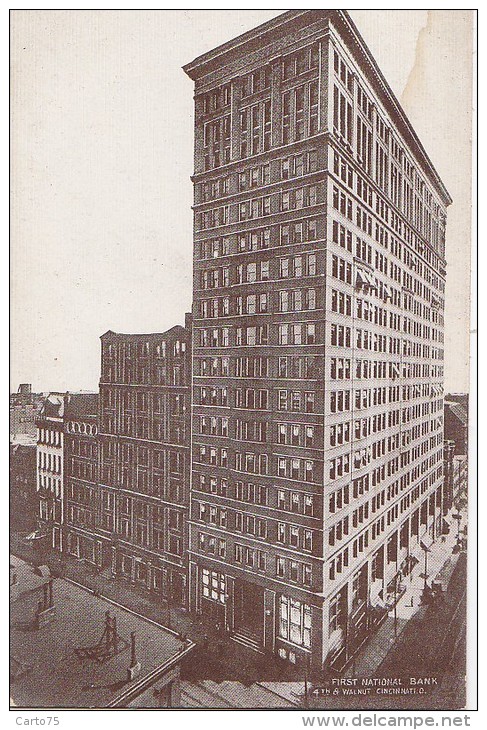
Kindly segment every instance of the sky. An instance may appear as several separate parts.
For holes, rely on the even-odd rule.
[[[282,12],[275,10],[214,10],[134,11],[16,10],[11,17],[11,164],[11,387],[15,391],[19,382],[31,382],[35,391],[97,389],[100,365],[100,335],[109,329],[120,332],[161,332],[184,320],[184,313],[191,310],[192,250],[193,84],[180,68],[199,55]],[[411,121],[454,201],[448,216],[445,359],[446,391],[468,390],[468,296],[470,260],[471,68],[471,11],[434,10],[357,10],[349,12]]]

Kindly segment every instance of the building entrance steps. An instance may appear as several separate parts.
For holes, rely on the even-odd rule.
[[[378,630],[370,638],[354,658],[345,672],[344,676],[373,676],[412,617],[425,610],[421,600],[424,588],[424,558],[415,565],[410,574],[403,580],[406,590],[399,600],[395,609],[390,610],[387,617]],[[452,551],[457,542],[456,529],[450,529],[450,534],[439,537],[432,545],[427,555],[427,582],[430,588],[433,582],[441,582],[444,591],[456,566],[460,553],[454,554]]]

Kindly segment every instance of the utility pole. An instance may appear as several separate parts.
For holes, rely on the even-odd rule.
[[[397,637],[397,589],[398,575],[396,575],[394,581],[394,635],[396,639]]]
[[[423,547],[424,551],[425,558],[424,569],[424,591],[428,590],[427,589],[427,553],[429,552],[428,548],[425,546]]]
[[[310,666],[310,655],[308,654],[306,658],[305,670],[304,681],[304,706],[307,708],[309,704],[309,688]]]

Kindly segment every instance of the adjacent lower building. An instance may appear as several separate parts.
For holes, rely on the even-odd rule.
[[[76,393],[49,393],[38,419],[36,495],[37,529],[30,537],[45,550],[53,548],[161,594],[170,602],[187,607],[189,477],[190,467],[191,318],[188,314],[186,327],[176,326],[161,334],[127,335],[108,332],[101,337],[102,348],[100,394]]]
[[[36,519],[38,512],[38,502],[36,486],[36,443],[27,444],[11,444],[9,457],[10,497],[10,523],[13,531],[33,531],[36,526]]]
[[[453,395],[449,395],[445,398],[444,407],[445,429],[445,440],[454,442],[455,455],[468,455],[468,396],[459,394]]]
[[[195,84],[194,248],[192,470],[189,540],[190,607],[211,617],[237,639],[259,649],[314,668],[343,667],[383,615],[396,594],[398,581],[443,529],[443,387],[446,208],[452,201],[406,116],[346,10],[291,10],[194,60],[184,68]]]
[[[96,503],[96,484],[97,462],[96,443],[98,408],[98,395],[93,393],[51,392],[45,399],[37,422],[37,461],[38,539],[44,540],[46,549],[53,548],[57,550],[71,552],[80,556],[80,539],[73,537],[76,524],[82,532],[92,525],[88,515],[93,515]]]
[[[462,501],[467,499],[468,483],[468,457],[464,454],[456,454],[456,445],[454,441],[450,440],[445,440],[444,455],[444,497],[445,512],[451,510],[454,505],[458,506]]]
[[[75,394],[67,398],[64,413],[64,498],[63,551],[71,555],[97,565],[102,565],[102,541],[96,533],[99,514],[98,465],[98,423],[99,401],[98,394]]]
[[[65,393],[52,392],[46,397],[36,423],[37,429],[37,478],[38,512],[38,523],[39,539],[45,539],[46,547],[62,550],[62,527],[64,520],[64,420]]]
[[[187,603],[187,522],[189,502],[190,449],[191,319],[188,315],[185,328],[178,325],[161,334],[131,335],[108,332],[101,337],[102,353],[100,389],[99,476],[99,512],[96,520],[97,530],[102,540],[103,564],[111,566],[112,572],[161,595],[173,603],[184,607]]]

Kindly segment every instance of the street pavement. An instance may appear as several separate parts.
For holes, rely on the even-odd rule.
[[[396,614],[392,609],[385,620],[357,654],[344,674],[346,676],[373,676],[413,617],[420,619],[424,616],[426,609],[421,600],[424,587],[424,563],[421,561],[416,564],[411,573],[405,580],[406,590],[399,600],[396,607]],[[440,580],[445,586],[449,583],[460,555],[452,552],[457,540],[456,534],[452,529],[449,534],[438,540],[434,543],[428,556],[427,575],[428,584]]]

